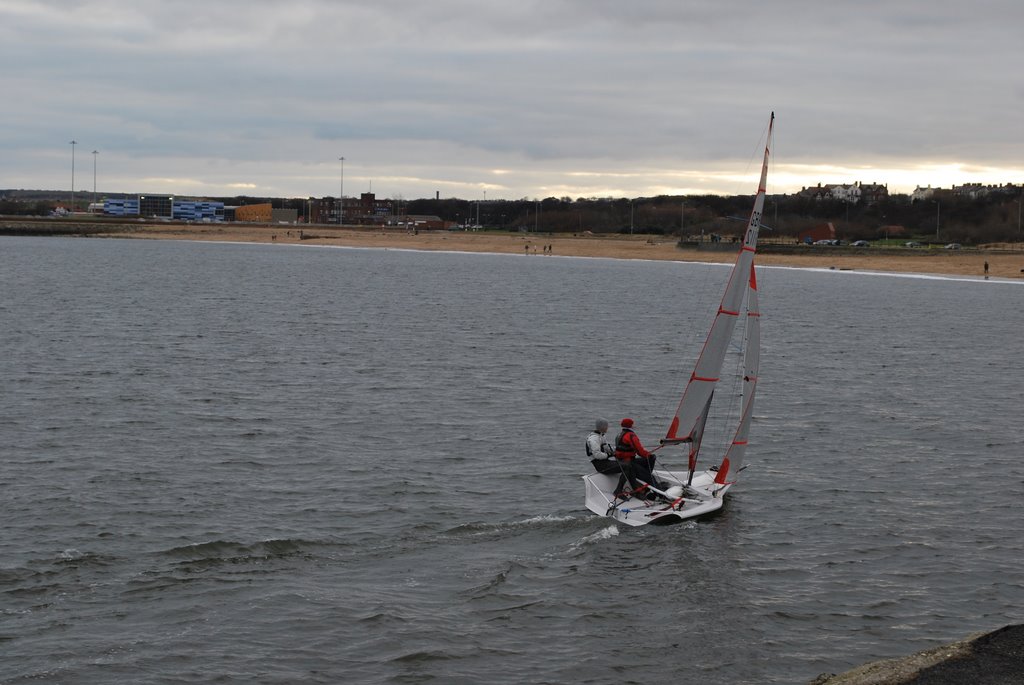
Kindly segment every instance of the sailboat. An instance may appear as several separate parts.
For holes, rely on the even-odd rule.
[[[593,473],[584,476],[586,507],[593,512],[631,526],[674,523],[715,513],[722,508],[726,495],[735,484],[744,464],[757,384],[760,344],[760,317],[754,259],[765,200],[768,166],[775,112],[770,118],[759,184],[744,236],[728,279],[722,299],[675,413],[656,451],[666,448],[667,455],[660,454],[651,484],[641,481],[637,489],[615,495],[620,478],[618,473]],[[739,330],[743,331],[740,410],[731,441],[721,448],[721,458],[702,459],[709,466],[699,471],[705,424],[712,409],[715,390],[721,379],[727,352]],[[663,468],[662,464],[674,449],[685,469]],[[745,320],[745,326],[736,327],[740,320]],[[713,449],[704,445],[704,453]]]

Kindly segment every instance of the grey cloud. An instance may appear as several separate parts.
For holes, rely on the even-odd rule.
[[[181,178],[205,177],[203,188],[228,183],[237,163],[264,185],[299,195],[332,193],[335,158],[343,153],[369,172],[407,181],[403,195],[432,194],[431,179],[471,189],[487,183],[516,182],[504,190],[511,197],[536,195],[539,188],[580,184],[573,171],[593,171],[600,179],[578,189],[643,195],[660,172],[707,169],[709,179],[724,165],[746,162],[770,109],[779,110],[779,159],[811,165],[902,169],[929,162],[1005,167],[1007,174],[1021,173],[1024,144],[1019,133],[1021,43],[1016,32],[1024,19],[1024,6],[1012,0],[983,0],[970,5],[911,1],[828,4],[789,0],[779,2],[555,0],[505,3],[462,0],[357,2],[328,0],[183,2],[97,0],[82,2],[0,3],[0,59],[19,68],[0,73],[6,106],[0,115],[0,187],[50,187],[65,181],[61,158],[71,137],[105,150],[110,175],[120,164],[125,179],[157,175],[145,166],[171,159]],[[646,170],[635,175],[609,175],[609,168]],[[508,171],[501,179],[489,175],[496,168]]]

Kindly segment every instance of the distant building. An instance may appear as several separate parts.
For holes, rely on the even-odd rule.
[[[139,197],[134,197],[107,198],[104,202],[103,214],[113,216],[139,216],[140,210]]]
[[[833,223],[829,222],[827,223],[818,225],[800,232],[797,235],[799,241],[805,243],[812,243],[821,240],[836,240],[836,232]]]
[[[224,222],[224,203],[219,201],[197,200],[173,200],[172,205],[172,218],[178,220],[204,222]]]
[[[139,214],[143,217],[167,218],[168,219],[172,218],[173,214],[172,203],[173,205],[173,196],[169,195],[139,195]]]
[[[308,210],[307,222],[318,224],[335,224],[339,223],[338,217],[339,207],[338,199],[331,196],[326,196],[322,198],[310,198],[307,200]]]
[[[394,204],[392,200],[386,199],[377,199],[374,193],[362,193],[359,198],[345,198],[343,205],[343,223],[353,225],[381,225],[387,223],[393,212]],[[311,198],[307,201],[309,222],[314,223],[326,224],[339,223],[339,209],[342,203],[335,197],[328,196],[319,199]]]
[[[845,185],[841,184],[826,186],[828,190],[828,199],[836,200],[850,203],[855,205],[861,201],[861,190],[859,182],[851,185]]]
[[[224,203],[217,201],[186,199],[177,199],[169,195],[141,195],[106,198],[102,204],[102,214],[109,216],[137,216],[145,218],[152,217],[188,221],[219,222],[224,220]]]
[[[888,189],[886,185],[873,183],[867,184],[859,183],[860,191],[861,201],[870,206],[889,197]]]
[[[862,202],[868,206],[888,197],[888,189],[886,185],[872,183],[866,184],[856,182],[852,184],[819,184],[814,187],[804,188],[796,195],[817,200],[830,200],[846,202],[850,204],[858,204]]]
[[[358,201],[346,202],[345,211],[346,222],[367,225],[384,224],[392,214],[392,200],[377,200],[373,192],[362,193]]]
[[[293,208],[275,208],[271,210],[271,219],[272,223],[279,224],[285,223],[292,224],[296,223],[298,218],[298,210]]]
[[[451,221],[446,221],[435,215],[407,215],[393,222],[400,226],[405,226],[410,229],[437,230],[448,230],[458,228],[458,223]]]
[[[926,187],[917,186],[910,196],[911,203],[929,199],[936,192],[937,188],[932,188],[930,185]]]
[[[987,195],[998,190],[999,186],[989,185],[984,185],[980,183],[969,183],[958,186],[952,186],[952,192],[954,195],[976,199]]]
[[[273,211],[271,203],[261,203],[236,207],[234,213],[235,220],[240,222],[261,223],[270,223],[272,220],[272,213]]]

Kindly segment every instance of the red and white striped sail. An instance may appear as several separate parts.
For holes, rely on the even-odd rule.
[[[728,348],[739,318],[743,314],[744,299],[752,296],[754,312],[757,306],[756,285],[753,275],[753,263],[765,200],[768,166],[774,117],[772,112],[769,127],[758,189],[741,248],[731,273],[720,305],[705,343],[662,444],[675,444],[694,441],[701,429],[704,414],[719,380]],[[756,314],[748,321],[754,324],[754,361],[753,374],[749,373],[750,340],[748,335],[746,375],[754,380],[744,383],[743,415],[736,437],[745,446],[753,400],[753,388],[756,383],[757,347],[759,343],[759,318]],[[742,448],[737,454],[735,441],[729,451],[742,459]]]

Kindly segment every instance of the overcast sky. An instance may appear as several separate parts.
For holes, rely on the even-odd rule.
[[[777,114],[769,192],[791,192],[820,183],[886,182],[891,192],[908,192],[918,185],[1024,182],[1024,3],[1020,0],[860,0],[856,2],[700,0],[174,0],[0,0],[0,188],[71,189],[73,146],[75,188],[91,192],[95,162],[98,190],[205,196],[247,195],[299,197],[337,195],[343,180],[346,197],[372,190],[380,197],[542,198],[752,193],[769,113]]]

